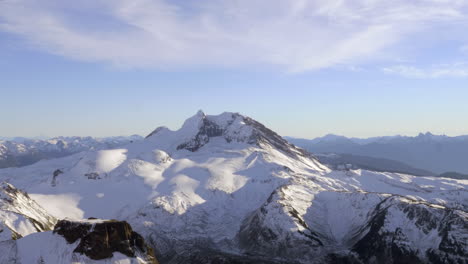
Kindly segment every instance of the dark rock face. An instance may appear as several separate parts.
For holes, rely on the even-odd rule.
[[[439,233],[442,237],[442,241],[439,245],[438,249],[427,252],[428,258],[434,263],[468,263],[468,240],[466,239],[462,240],[458,238],[457,234],[461,232],[465,234],[465,238],[468,237],[468,218],[465,216],[464,218],[456,213],[451,212],[447,212],[445,219],[447,221],[447,225],[442,226],[438,227]]]
[[[245,256],[247,255],[240,256],[208,249],[192,249],[188,252],[184,253],[178,255],[171,259],[166,261],[165,263],[172,264],[178,264],[182,263],[187,264],[299,264],[299,262],[292,261],[288,261],[274,260],[267,256]]]
[[[186,149],[193,152],[197,150],[204,145],[209,142],[209,138],[212,137],[218,137],[223,135],[224,131],[224,129],[220,128],[216,123],[212,122],[205,117],[202,121],[203,123],[199,131],[193,140],[182,144],[177,147],[177,149]]]
[[[384,224],[385,218],[385,212],[381,212],[376,215],[372,221],[369,233],[354,246],[354,251],[358,253],[360,257],[370,263],[423,263],[418,257],[416,252],[400,247],[406,239],[404,234],[398,229],[393,232],[380,232],[380,230]]]
[[[51,185],[54,186],[56,186],[57,181],[57,177],[61,174],[63,174],[63,171],[59,169],[58,169],[53,172],[53,176]]]
[[[69,244],[74,243],[78,240],[80,240],[78,245],[74,251],[85,255],[92,259],[97,260],[111,258],[114,252],[119,252],[129,257],[134,257],[138,256],[146,258],[147,262],[157,264],[158,262],[154,254],[153,249],[147,246],[142,236],[132,230],[131,226],[125,221],[108,220],[104,221],[96,220],[91,220],[83,222],[77,222],[66,220],[60,220],[55,227],[54,233],[61,235],[66,239]]]
[[[468,243],[465,238],[468,234],[468,220],[466,217],[466,213],[456,210],[444,208],[435,208],[423,203],[419,204],[410,204],[399,201],[397,197],[391,197],[381,202],[377,207],[372,218],[368,223],[369,231],[354,246],[352,250],[358,254],[360,258],[367,263],[401,264],[424,263],[468,263]],[[416,241],[400,227],[393,229],[387,226],[388,220],[396,210],[405,214],[406,218],[417,227],[412,230],[419,230],[422,234],[427,235],[431,233],[437,233],[442,239],[438,245],[437,249],[430,249],[426,251],[422,251],[418,247],[412,246]]]
[[[422,201],[409,199],[398,195],[384,196],[375,205],[361,225],[357,226],[350,231],[345,250],[340,246],[344,244],[329,238],[323,230],[308,224],[290,204],[279,205],[278,196],[282,197],[281,188],[274,192],[263,206],[245,219],[241,226],[237,239],[240,247],[245,255],[264,256],[306,263],[393,264],[449,264],[453,263],[468,264],[468,214],[462,210],[435,205]],[[283,218],[276,215],[278,221],[294,221],[297,226],[303,226],[302,231],[286,232],[282,229],[278,229],[272,219],[270,213],[276,210],[281,210],[283,214],[290,217]]]
[[[101,179],[100,175],[98,174],[100,173],[94,172],[90,172],[92,173],[87,173],[83,175],[89,179],[96,180],[98,179]]]
[[[317,234],[310,228],[295,208],[288,206],[281,207],[278,201],[285,187],[280,187],[271,194],[267,201],[260,209],[255,211],[248,217],[244,221],[241,226],[238,236],[239,246],[246,254],[257,256],[257,255],[266,256],[273,258],[285,259],[291,261],[295,260],[299,261],[307,254],[313,254],[324,245]],[[297,231],[298,234],[288,233],[269,224],[271,218],[270,211],[279,209],[289,216],[288,218],[299,225],[305,228],[303,231]]]
[[[357,257],[351,254],[345,255],[332,253],[328,255],[324,258],[323,263],[340,264],[363,264]]]

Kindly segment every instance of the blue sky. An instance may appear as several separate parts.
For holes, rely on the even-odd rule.
[[[217,114],[226,111],[240,112],[255,118],[283,135],[310,138],[330,133],[361,137],[398,134],[413,135],[425,131],[451,135],[468,134],[467,118],[468,114],[468,36],[464,33],[468,25],[468,5],[465,1],[433,0],[407,1],[317,1],[281,0],[273,2],[264,0],[238,1],[93,0],[65,5],[63,1],[4,0],[0,2],[0,136],[75,135],[109,136],[114,135],[146,134],[161,124],[176,129],[188,117],[201,108],[208,114]]]

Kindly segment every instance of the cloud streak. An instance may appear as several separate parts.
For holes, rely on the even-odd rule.
[[[56,0],[35,1],[31,0],[5,0],[0,3],[0,30],[22,36],[33,46],[51,53],[78,60],[109,63],[118,67],[159,68],[165,69],[206,66],[237,67],[267,65],[293,72],[299,72],[323,69],[343,65],[357,65],[386,57],[385,53],[398,43],[415,33],[430,29],[433,24],[465,22],[466,2],[449,0],[381,1],[359,0],[353,1],[331,0],[308,1],[304,0],[199,1],[137,0],[90,0],[76,1],[72,4]]]
[[[404,65],[400,65],[389,67],[384,68],[383,71],[388,74],[398,75],[409,78],[427,79],[446,78],[464,78],[468,77],[468,63],[454,63],[452,64],[444,64],[434,65],[425,68],[421,67],[410,66]]]

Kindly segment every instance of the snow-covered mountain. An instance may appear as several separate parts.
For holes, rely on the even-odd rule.
[[[82,137],[59,137],[48,139],[9,138],[2,140],[0,137],[0,168],[13,167],[19,167],[31,164],[40,160],[62,157],[83,151],[99,149],[107,149],[119,147],[128,143],[138,141],[142,139],[142,137],[137,135],[133,135],[128,137],[110,137],[104,138]]]
[[[408,175],[360,170],[334,171],[323,165],[309,153],[291,144],[274,132],[251,118],[235,113],[225,113],[213,116],[200,112],[188,119],[178,131],[172,131],[164,127],[158,128],[142,141],[132,143],[117,149],[82,152],[62,158],[42,161],[26,167],[0,169],[0,179],[23,189],[54,217],[61,219],[66,217],[77,220],[90,217],[125,220],[154,248],[161,263],[417,263],[466,263],[468,259],[468,181],[433,177],[416,177]]]
[[[367,138],[369,139],[347,138],[342,136],[330,135],[310,140],[304,139],[299,139],[287,137],[287,140],[313,153],[325,153],[348,154],[376,158],[380,158],[392,160],[404,163],[412,167],[432,172],[438,174],[454,171],[459,173],[468,174],[468,164],[465,159],[468,155],[468,136],[451,137],[443,135],[434,135],[428,132],[422,133],[415,137],[399,136]]]

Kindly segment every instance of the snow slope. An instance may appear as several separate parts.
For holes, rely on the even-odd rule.
[[[162,263],[190,263],[190,260],[209,261],[211,256],[228,259],[256,258],[254,262],[272,263],[278,261],[309,263],[325,263],[335,259],[346,259],[364,263],[394,263],[396,259],[406,257],[415,263],[439,260],[442,264],[459,260],[468,261],[467,239],[468,181],[359,170],[351,171],[333,171],[321,164],[307,152],[290,144],[274,132],[252,119],[235,113],[224,113],[214,117],[199,111],[195,116],[188,119],[178,131],[172,131],[164,127],[155,129],[145,140],[110,150],[89,151],[58,159],[44,161],[22,168],[9,168],[0,170],[0,178],[24,189],[42,206],[59,218],[67,217],[77,219],[91,217],[125,219],[154,246]]]

